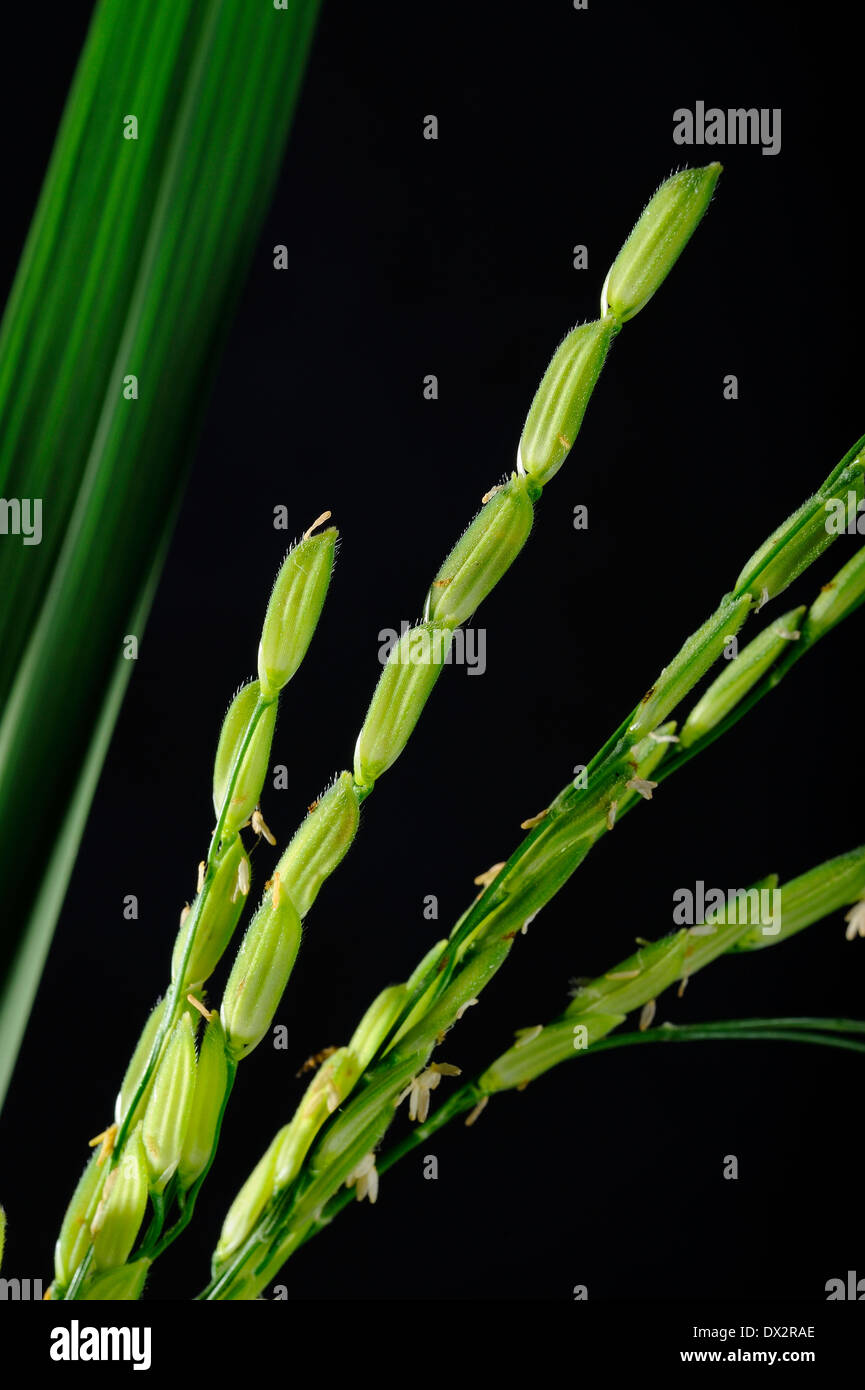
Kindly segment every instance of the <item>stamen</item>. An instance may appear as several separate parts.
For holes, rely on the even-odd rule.
[[[276,846],[276,840],[263,818],[261,811],[257,808],[253,813],[251,820],[252,829],[254,834],[264,837],[272,846]]]
[[[205,1021],[210,1022],[216,1015],[216,1010],[208,1010],[204,1004],[191,993],[186,996],[188,1002],[201,1014]]]
[[[303,534],[303,539],[305,540],[310,538],[312,534],[318,527],[331,518],[332,513],[329,509],[320,514],[316,519]]]
[[[625,785],[627,789],[637,792],[640,796],[649,801],[652,799],[652,794],[659,784],[657,782],[637,777],[633,777]]]
[[[845,934],[846,940],[853,941],[857,935],[865,939],[865,897],[860,902],[854,905],[845,915],[845,920],[848,924]]]
[[[505,866],[506,861],[502,861],[493,865],[483,873],[474,878],[473,882],[477,886],[485,888],[491,884]]]
[[[489,1095],[484,1095],[468,1115],[464,1122],[466,1127],[470,1127],[474,1124],[488,1104],[489,1100]]]
[[[639,1022],[639,1031],[643,1032],[647,1030],[655,1017],[657,1005],[655,999],[651,999],[644,1004],[641,1012]]]
[[[248,895],[250,888],[250,871],[249,862],[245,857],[239,862],[235,888],[230,901],[235,902],[239,892],[244,897]]]
[[[96,1166],[101,1167],[113,1151],[118,1129],[118,1124],[114,1123],[90,1141],[88,1146],[92,1148],[101,1143],[101,1147]]]

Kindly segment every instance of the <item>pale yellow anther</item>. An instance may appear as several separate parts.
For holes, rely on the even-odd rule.
[[[377,1199],[379,1175],[375,1166],[375,1152],[370,1152],[362,1158],[358,1165],[347,1175],[345,1182],[347,1187],[356,1186],[356,1199],[360,1201],[367,1198],[373,1205]]]
[[[865,938],[865,899],[863,899],[846,912],[844,921],[848,924],[845,933],[846,940],[853,941],[857,936]]]
[[[208,1010],[206,1006],[192,993],[188,993],[186,997],[188,1002],[201,1014],[205,1021],[210,1022],[217,1014],[217,1010]]]
[[[409,1120],[425,1123],[429,1113],[430,1093],[439,1086],[442,1076],[456,1076],[461,1074],[460,1069],[444,1063],[431,1065],[416,1076],[396,1099],[394,1103],[397,1108],[407,1096],[409,1099]]]
[[[639,977],[641,972],[638,968],[633,970],[606,972],[605,978],[613,980],[622,979],[631,979]]]
[[[303,539],[305,540],[310,538],[312,534],[318,527],[331,518],[332,513],[329,509],[320,514],[317,518],[303,534]]]
[[[682,998],[688,983],[689,978],[686,974],[682,979],[677,992],[677,997]]]
[[[491,499],[491,498],[504,488],[504,484],[500,484],[495,486],[484,494],[482,498],[482,505],[486,505]]]
[[[637,777],[633,777],[625,785],[627,790],[635,791],[643,798],[650,801],[652,798],[652,794],[659,784],[657,782]]]
[[[471,1111],[464,1122],[466,1127],[472,1127],[489,1102],[489,1095],[484,1095]]]
[[[197,893],[201,893],[204,887],[206,866],[205,861],[200,861],[198,868],[197,888],[196,889]]]
[[[273,876],[272,902],[274,909],[278,908],[281,897],[281,877],[277,870]]]
[[[614,800],[609,805],[606,816],[606,825],[608,830],[612,830],[615,824],[618,801]]]
[[[761,593],[760,598],[753,611],[756,614],[762,609],[769,600],[769,591],[767,586],[763,586],[761,589]]]
[[[275,847],[276,839],[267,825],[260,810],[256,809],[253,813],[251,820],[251,826],[254,834],[264,837],[268,843]]]
[[[244,856],[239,862],[237,876],[237,887],[239,891],[243,896],[247,896],[250,890],[250,867],[248,859]]]
[[[116,1122],[88,1142],[92,1149],[101,1143],[101,1149],[97,1161],[97,1166],[101,1167],[113,1151],[118,1129]]]
[[[187,902],[181,911],[179,922],[180,927],[182,927],[191,910],[189,905]]]
[[[537,814],[521,822],[520,828],[524,830],[529,830],[534,828],[542,822],[549,814],[549,807]]]
[[[651,999],[644,1004],[641,1012],[639,1022],[639,1031],[643,1032],[647,1030],[655,1017],[656,1009],[656,1001]]]
[[[501,861],[493,865],[483,873],[474,878],[473,882],[477,886],[485,888],[491,884],[505,866],[505,861]]]
[[[536,1039],[543,1032],[543,1025],[539,1024],[534,1026],[516,1030],[515,1035],[516,1041],[514,1045],[516,1049],[527,1045]]]
[[[773,630],[777,636],[784,640],[791,641],[796,641],[800,639],[801,635],[801,630],[795,630],[791,631],[784,627],[776,626]]]

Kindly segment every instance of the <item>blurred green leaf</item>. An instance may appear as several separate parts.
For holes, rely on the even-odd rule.
[[[0,498],[42,502],[41,542],[24,545],[24,534],[0,534],[0,868],[4,905],[0,950],[0,1102],[6,1090],[132,663],[123,657],[126,636],[141,637],[221,346],[269,203],[310,46],[319,0],[288,0],[286,8],[240,0],[102,0],[94,14],[0,332]],[[38,803],[38,837],[29,830]]]

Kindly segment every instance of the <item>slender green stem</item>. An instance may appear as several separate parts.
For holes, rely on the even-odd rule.
[[[739,1033],[743,1029],[755,1030],[776,1028],[842,1034],[850,1033],[865,1034],[865,1021],[842,1018],[826,1018],[802,1016],[716,1021],[698,1025],[662,1025],[657,1028],[633,1035],[629,1033],[615,1035],[620,1038],[632,1038],[636,1041],[656,1032],[665,1031],[669,1033],[687,1031],[696,1028],[715,1033]],[[604,1039],[593,1045],[590,1050],[596,1050],[608,1041]]]
[[[663,1026],[653,1029],[612,1034],[597,1041],[582,1052],[572,1052],[573,1058],[648,1042],[734,1040],[780,1040],[831,1046],[865,1053],[865,1044],[837,1035],[851,1032],[865,1034],[865,1021],[825,1018],[780,1018],[766,1019],[732,1020],[693,1025]],[[379,1173],[384,1173],[406,1154],[420,1145],[457,1116],[475,1107],[488,1094],[473,1080],[463,1085],[421,1125],[415,1127],[376,1160]],[[321,1222],[307,1235],[307,1239],[330,1220],[337,1212],[354,1199],[354,1193],[347,1188],[329,1203]]]
[[[478,1098],[520,1086],[580,1052],[653,1041],[723,1038],[727,1036],[805,1041],[865,1052],[865,1045],[843,1035],[865,1032],[865,1024],[854,1020],[798,1019],[753,1020],[621,1034],[609,1042],[602,1041],[623,1023],[628,1014],[653,1000],[678,979],[684,980],[730,950],[752,949],[753,921],[749,910],[741,918],[738,907],[730,915],[726,911],[708,934],[678,930],[654,943],[643,943],[635,955],[581,988],[562,1017],[520,1039],[471,1083],[444,1104],[445,1118]],[[401,1066],[413,1077],[412,1048],[420,1049],[421,1064],[457,1015],[462,1002],[481,990],[509,952],[500,947],[498,958],[485,973],[476,964],[461,967],[469,986],[456,993],[460,978],[424,1021],[396,1042],[372,1068],[346,1109],[331,1119],[298,1180],[276,1194],[242,1247],[230,1257],[202,1297],[213,1298],[255,1296],[265,1279],[349,1199],[339,1192],[356,1163],[379,1144],[393,1117],[393,1101],[400,1091],[393,1074]],[[865,850],[857,849],[813,868],[781,888],[793,917],[787,935],[810,925],[860,894],[865,884]],[[764,945],[780,944],[784,935],[764,939]],[[778,885],[771,875],[761,885]]]
[[[574,1057],[648,1043],[703,1041],[781,1041],[832,1047],[865,1053],[865,1043],[838,1035],[851,1032],[865,1034],[865,1021],[825,1018],[779,1018],[736,1020],[617,1033],[601,1039],[580,1053],[572,1052]],[[482,1089],[476,1079],[462,1085],[421,1124],[414,1127],[375,1160],[379,1175],[384,1174],[401,1159],[421,1146],[458,1116],[473,1109],[490,1094]],[[331,1199],[318,1217],[309,1224],[294,1248],[298,1249],[324,1230],[338,1213],[356,1200],[354,1190],[343,1187]],[[221,1279],[213,1282],[201,1297],[220,1298],[220,1289],[229,1281]]]
[[[842,1032],[851,1029],[865,1034],[865,1024],[833,1019],[779,1019],[731,1021],[720,1024],[707,1024],[654,1028],[642,1032],[636,1031],[610,1035],[593,1044],[586,1052],[598,1052],[647,1043],[726,1040],[791,1041],[839,1048],[857,1052],[865,1052],[865,1044],[843,1036]]]

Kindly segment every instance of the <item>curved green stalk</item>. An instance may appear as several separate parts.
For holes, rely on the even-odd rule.
[[[790,1041],[829,1046],[857,1052],[865,1052],[865,1042],[860,1042],[843,1035],[852,1032],[865,1035],[865,1021],[812,1018],[780,1018],[776,1019],[739,1020],[693,1025],[663,1026],[645,1031],[615,1034],[598,1041],[588,1051],[599,1052],[645,1043],[727,1040]]]
[[[646,1043],[710,1041],[785,1041],[826,1046],[857,1052],[865,1052],[865,1043],[838,1034],[856,1033],[865,1035],[865,1021],[815,1018],[737,1020],[691,1025],[664,1026],[644,1031],[633,1031],[604,1037],[585,1050],[584,1056]],[[475,1080],[462,1085],[421,1124],[415,1126],[376,1158],[376,1167],[382,1176],[401,1159],[422,1145],[457,1117],[476,1108],[487,1096]],[[328,1226],[336,1215],[356,1199],[351,1188],[343,1188],[329,1202],[318,1220],[311,1225],[301,1244],[305,1244]]]
[[[646,943],[633,956],[579,989],[563,1016],[547,1025],[522,1031],[519,1040],[452,1100],[455,1115],[471,1093],[475,1102],[496,1092],[522,1086],[557,1064],[600,1046],[634,1009],[650,1007],[640,1024],[648,1028],[658,994],[677,981],[683,982],[724,953],[775,945],[846,904],[865,898],[865,846],[812,868],[779,888],[773,875],[757,886],[779,892],[782,921],[762,924],[762,899],[745,896],[715,914],[709,924],[678,931],[652,944]],[[471,953],[461,972],[469,976],[468,987],[458,991],[459,978],[406,1035],[402,1034],[373,1066],[347,1107],[330,1121],[298,1180],[275,1193],[240,1248],[214,1270],[214,1278],[202,1298],[254,1298],[283,1260],[308,1239],[361,1158],[377,1146],[393,1119],[393,1098],[403,1084],[407,1065],[423,1066],[447,1030],[458,1020],[467,1001],[481,991],[508,954],[509,945],[486,973],[477,969],[488,950],[473,967]],[[823,1035],[865,1031],[865,1023],[774,1020],[778,1038],[810,1029]],[[747,1019],[742,1026],[756,1033],[760,1025]],[[654,1030],[665,1038],[679,1030]],[[713,1025],[696,1025],[708,1034]]]

